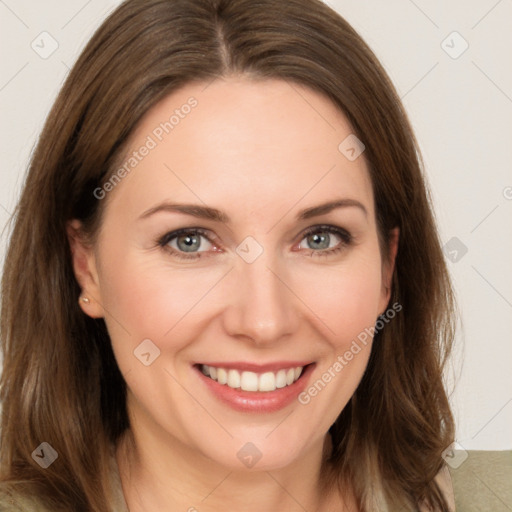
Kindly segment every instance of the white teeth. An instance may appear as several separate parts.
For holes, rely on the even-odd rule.
[[[235,388],[235,389],[240,387],[241,379],[240,373],[236,370],[230,369],[228,372],[228,378],[227,383],[229,387]]]
[[[216,368],[217,374],[217,378],[216,380],[221,384],[226,384],[228,379],[227,378],[227,374],[226,370],[222,368],[218,368],[217,370]],[[214,378],[211,373],[211,369],[210,371],[210,375],[213,379]],[[206,367],[209,368],[214,368],[212,367]],[[202,365],[205,366],[207,365]]]
[[[244,371],[241,376],[240,382],[240,386],[242,390],[247,391],[258,391],[258,376],[255,372]]]
[[[234,389],[241,389],[245,391],[257,391],[264,392],[271,391],[291,385],[301,376],[304,367],[298,367],[286,369],[282,369],[276,372],[267,372],[260,374],[248,371],[239,372],[238,370],[232,369],[227,370],[223,368],[218,368],[206,365],[201,365],[201,369],[202,373],[223,385],[226,385]]]
[[[272,391],[276,389],[275,386],[275,376],[273,372],[268,372],[261,374],[259,377],[259,387],[258,387],[260,391]]]
[[[276,388],[282,388],[286,386],[286,370],[279,370],[276,375]]]

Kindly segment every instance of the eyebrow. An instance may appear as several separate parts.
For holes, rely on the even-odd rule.
[[[352,199],[340,199],[321,204],[320,205],[308,208],[298,213],[297,219],[303,220],[329,213],[333,210],[339,208],[355,207],[360,209],[365,215],[367,218],[368,213],[364,205],[360,202],[356,200]]]
[[[181,213],[204,219],[222,223],[230,223],[231,219],[227,214],[215,208],[196,204],[184,204],[164,202],[156,206],[145,211],[139,218],[144,219],[161,212]],[[297,216],[297,220],[306,220],[318,216],[326,214],[336,209],[340,208],[355,207],[361,210],[367,218],[368,212],[364,205],[357,200],[345,198],[347,199],[339,199],[327,202],[313,207],[307,208],[299,212]]]

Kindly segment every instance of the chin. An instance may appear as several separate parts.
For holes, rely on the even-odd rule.
[[[234,435],[233,439],[226,440],[225,438],[216,442],[211,437],[208,446],[198,446],[204,455],[208,458],[232,471],[267,471],[278,470],[289,466],[302,457],[306,456],[315,443],[322,442],[324,436],[321,434],[321,440],[313,441],[312,436],[305,436],[304,432],[294,431],[281,425],[272,427],[276,430],[265,428],[256,433],[254,428],[248,429],[246,435],[240,432]],[[204,439],[207,439],[206,433]]]

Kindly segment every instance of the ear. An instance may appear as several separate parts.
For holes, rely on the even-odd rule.
[[[75,219],[67,223],[67,234],[72,256],[72,263],[75,276],[82,290],[81,296],[79,299],[79,304],[84,313],[93,318],[101,318],[105,316],[100,302],[101,298],[96,262],[96,258],[93,247],[87,240],[83,231],[81,222]],[[82,298],[88,299],[85,303]]]
[[[387,255],[383,255],[382,272],[382,289],[380,305],[380,314],[384,313],[391,297],[391,290],[396,258],[399,242],[399,228],[396,227],[388,232],[388,240],[389,252]]]

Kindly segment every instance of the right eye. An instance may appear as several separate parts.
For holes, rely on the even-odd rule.
[[[164,234],[157,243],[163,248],[179,258],[190,259],[196,259],[200,258],[202,252],[207,252],[215,247],[209,238],[205,230],[197,228],[185,228]]]

